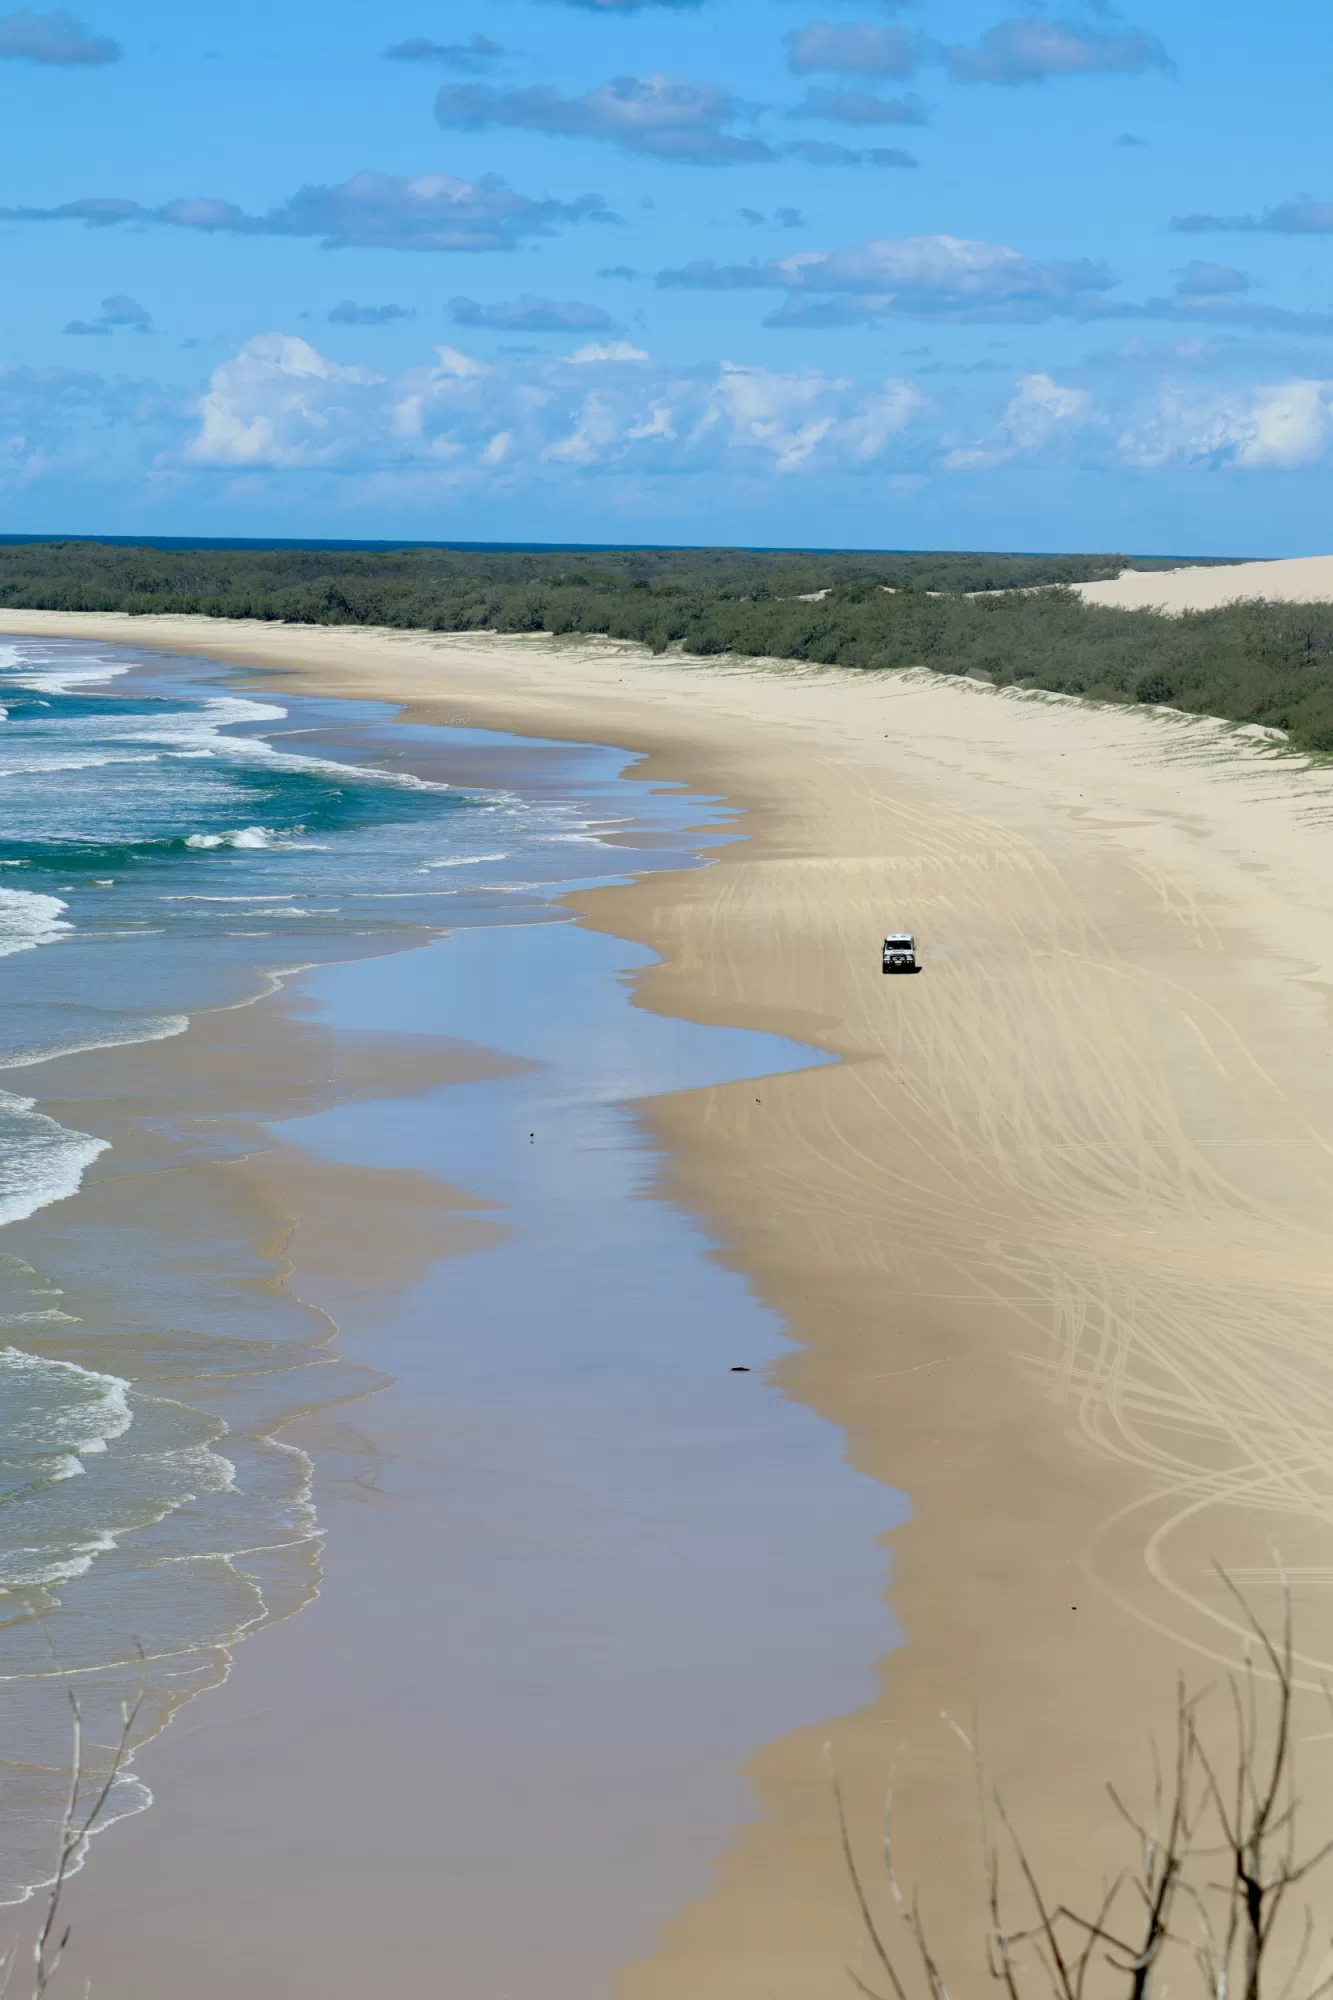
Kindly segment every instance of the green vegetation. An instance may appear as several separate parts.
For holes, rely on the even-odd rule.
[[[0,602],[70,609],[170,610],[328,622],[371,622],[442,629],[476,629],[478,611],[492,611],[506,619],[504,629],[521,629],[519,605],[606,598],[608,608],[628,591],[648,592],[686,608],[713,597],[739,601],[789,598],[833,586],[874,585],[953,593],[1063,584],[1113,577],[1126,565],[1158,569],[1168,562],[1113,554],[1086,556],[761,552],[725,549],[504,552],[419,547],[391,550],[128,547],[70,540],[0,546]]]
[[[1159,703],[1283,729],[1303,748],[1333,752],[1333,606],[1247,603],[1176,618],[1086,606],[1066,585],[1114,575],[1131,560],[1125,557],[640,550],[514,553],[421,548],[386,551],[126,548],[94,543],[53,542],[0,548],[0,605],[141,614],[170,612],[319,624],[368,624],[436,630],[602,634],[700,655],[772,656],[870,670],[913,666],[1113,701]],[[1135,567],[1167,567],[1135,558]]]

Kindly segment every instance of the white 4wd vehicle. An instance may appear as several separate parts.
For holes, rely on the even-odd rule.
[[[916,973],[919,969],[916,956],[914,939],[911,934],[899,933],[886,936],[883,943],[882,970],[884,974],[901,974]]]

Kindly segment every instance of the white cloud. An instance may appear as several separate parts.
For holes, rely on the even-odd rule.
[[[905,377],[870,383],[812,368],[778,370],[723,361],[718,367],[671,368],[625,342],[588,345],[569,354],[488,364],[455,347],[439,346],[427,363],[392,375],[335,363],[303,339],[277,333],[259,336],[214,370],[182,454],[187,464],[237,469],[320,470],[367,476],[434,467],[453,484],[520,480],[561,465],[591,476],[630,473],[746,472],[785,477],[821,472],[983,471],[1016,462],[1127,467],[1147,472],[1190,463],[1289,471],[1333,461],[1333,381],[1311,378],[1223,388],[1167,376],[1117,395],[1038,371],[1019,375],[987,419],[988,377],[966,390],[978,418],[968,435]],[[69,375],[60,394],[73,410],[100,378]]]
[[[208,390],[199,401],[200,429],[185,453],[192,462],[214,465],[294,467],[336,464],[347,455],[352,437],[367,421],[382,427],[386,413],[376,393],[383,379],[361,368],[342,366],[329,360],[303,339],[274,333],[249,341],[239,354],[215,368]]]
[[[1333,463],[1333,380],[1310,378],[1219,386],[1192,381],[1173,370],[1117,396],[1112,382],[1104,382],[1100,398],[1084,384],[1061,382],[1044,372],[1021,376],[997,421],[970,440],[951,440],[940,462],[947,471],[983,470],[1020,460],[1048,465],[1076,462],[1087,467],[1132,469],[1147,473],[1191,466],[1292,472]]]
[[[956,45],[939,53],[956,82],[1013,85],[1036,83],[1052,78],[1100,72],[1139,73],[1151,68],[1170,69],[1170,63],[1158,39],[1133,30],[1104,33],[1040,17],[1006,19],[986,30],[977,49]]]
[[[647,352],[624,341],[614,341],[609,343],[584,345],[566,357],[571,364],[582,366],[607,362],[647,362],[650,358]]]
[[[845,379],[829,377],[814,369],[785,373],[724,362],[696,427],[697,439],[716,432],[731,453],[756,453],[771,460],[774,471],[787,473],[807,468],[811,463],[864,464],[882,455],[888,445],[927,405],[915,384],[891,379],[867,394]]]
[[[1191,385],[1166,385],[1122,432],[1119,452],[1129,463],[1147,470],[1189,463],[1229,464],[1244,470],[1297,470],[1328,461],[1333,443],[1333,380],[1297,378],[1282,382],[1203,392]]]
[[[493,174],[471,181],[441,173],[408,177],[363,170],[337,186],[309,184],[263,215],[249,215],[234,204],[214,197],[175,198],[155,207],[119,197],[88,197],[50,207],[23,206],[0,209],[0,220],[39,222],[80,221],[94,229],[149,223],[210,233],[318,238],[325,248],[365,247],[417,251],[473,251],[512,248],[525,237],[550,234],[556,222],[610,221],[610,212],[600,195],[583,195],[570,202],[522,196]]]
[[[609,140],[630,151],[688,163],[718,165],[771,160],[773,151],[763,140],[736,137],[722,129],[742,115],[744,108],[721,87],[655,73],[645,76],[620,75],[576,97],[563,97],[547,84],[507,90],[481,84],[445,85],[436,99],[436,118],[449,129],[477,130],[495,126],[538,131],[568,137]]]
[[[485,376],[492,372],[488,365],[452,346],[446,344],[436,347],[438,373],[459,379]]]
[[[62,480],[88,490],[166,481],[207,494],[257,479],[272,492],[317,490],[352,507],[372,507],[392,495],[529,491],[575,479],[638,486],[665,478],[715,489],[812,478],[830,495],[847,479],[863,479],[868,505],[898,482],[942,472],[988,481],[1012,465],[1157,475],[1197,467],[1240,481],[1333,468],[1333,379],[1314,369],[1245,382],[1234,377],[1234,348],[1188,342],[1107,353],[1071,373],[942,370],[924,387],[905,377],[871,380],[815,367],[774,368],[732,362],[670,365],[623,341],[593,344],[562,355],[516,354],[489,361],[444,344],[405,369],[343,365],[301,338],[275,331],[250,340],[218,366],[192,403],[148,383],[75,370],[0,370],[0,487]]]
[[[730,364],[708,369],[669,369],[622,341],[550,359],[530,358],[512,367],[486,365],[454,348],[437,349],[432,363],[391,376],[334,363],[302,339],[275,333],[257,337],[215,370],[197,406],[197,427],[183,454],[190,464],[237,468],[326,469],[365,473],[425,464],[449,465],[451,479],[488,479],[501,466],[506,478],[555,463],[597,473],[618,470],[681,472],[731,466],[775,473],[884,467],[928,405],[915,385],[899,378],[868,386],[812,368],[786,372]]]
[[[1104,268],[1085,259],[1041,263],[1008,246],[940,235],[876,239],[834,251],[804,251],[758,264],[722,266],[703,261],[657,274],[657,285],[704,289],[764,288],[827,296],[815,304],[791,296],[771,323],[792,326],[842,323],[868,317],[914,317],[953,320],[1040,320],[1059,314],[1080,314],[1089,295],[1103,293],[1114,282]]]
[[[1061,384],[1045,373],[1034,373],[1019,377],[1016,390],[992,432],[976,445],[955,447],[944,456],[945,469],[956,470],[994,466],[1019,457],[1050,456],[1082,427],[1106,421],[1094,408],[1090,391]]]

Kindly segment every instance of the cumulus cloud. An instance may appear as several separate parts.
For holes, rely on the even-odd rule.
[[[854,126],[890,125],[921,126],[927,122],[926,106],[913,95],[892,99],[885,99],[866,91],[814,87],[807,91],[805,98],[788,112],[789,117],[815,117]]]
[[[944,469],[955,470],[994,466],[1021,457],[1042,456],[1048,458],[1081,427],[1105,421],[1096,410],[1089,390],[1060,384],[1045,372],[1019,376],[1016,390],[991,433],[975,445],[953,447],[943,458]]]
[[[362,305],[350,299],[344,299],[327,313],[328,321],[335,324],[367,326],[381,325],[409,317],[415,317],[415,310],[392,303],[377,305]]]
[[[1188,464],[1230,465],[1242,470],[1301,470],[1328,461],[1333,445],[1333,380],[1296,378],[1286,381],[1204,392],[1191,385],[1164,388],[1122,433],[1118,441],[1121,459],[1146,471]]]
[[[440,174],[409,178],[364,170],[338,186],[308,185],[265,215],[248,215],[234,204],[212,197],[178,199],[153,207],[122,198],[90,197],[47,208],[28,206],[0,208],[0,220],[37,222],[80,221],[96,229],[128,223],[151,223],[203,232],[316,238],[325,248],[364,247],[425,251],[475,251],[513,248],[524,237],[550,234],[557,223],[613,220],[602,196],[587,193],[571,202],[522,196],[495,174],[471,181]]]
[[[382,52],[383,57],[389,60],[430,65],[467,73],[481,72],[503,57],[508,52],[484,34],[474,33],[466,42],[442,43],[423,38],[412,38],[385,48]]]
[[[547,85],[505,91],[486,85],[455,85],[442,87],[436,102],[436,118],[447,128],[472,130],[496,126],[610,141],[629,151],[695,164],[721,165],[771,160],[775,153],[762,139],[736,137],[723,129],[741,116],[742,106],[723,88],[657,74],[644,77],[620,76],[578,96],[566,97]]]
[[[1105,406],[1086,381],[1062,381],[1045,372],[1021,375],[997,420],[966,443],[951,437],[939,462],[946,471],[982,470],[1021,460],[1042,465],[1077,463],[1088,468],[1129,468],[1148,474],[1174,468],[1232,469],[1238,471],[1296,472],[1333,463],[1333,380],[1296,376],[1281,380],[1217,385],[1188,378],[1186,351],[1157,353],[1152,379],[1117,397],[1114,382],[1102,381]]]
[[[117,328],[127,328],[140,334],[149,334],[153,331],[151,314],[130,295],[120,294],[106,297],[102,302],[102,311],[97,320],[91,322],[80,319],[70,320],[63,329],[65,333],[71,335],[111,335]]]
[[[482,305],[466,297],[455,297],[450,302],[450,312],[455,325],[518,332],[559,332],[609,330],[613,325],[611,316],[595,305],[574,300],[560,301],[525,294],[515,300]]]
[[[904,376],[861,381],[816,367],[777,369],[728,363],[665,364],[622,339],[593,340],[551,357],[521,351],[488,364],[452,345],[430,349],[414,367],[341,366],[305,340],[274,332],[249,341],[215,369],[192,406],[148,383],[68,370],[0,369],[0,486],[17,486],[52,473],[97,482],[144,476],[226,485],[238,474],[329,483],[351,504],[370,493],[511,489],[597,479],[743,481],[866,478],[870,498],[884,479],[938,471],[984,479],[1007,466],[1113,468],[1151,475],[1172,468],[1296,474],[1333,466],[1333,382],[1316,369],[1281,371],[1247,382],[1217,372],[1247,365],[1236,346],[1179,339],[1152,349],[1135,347],[1132,367],[1109,355],[1078,370],[964,373],[952,378],[944,407]]]
[[[955,45],[939,52],[950,75],[958,82],[1009,85],[1037,83],[1053,78],[1100,72],[1133,73],[1171,68],[1166,52],[1157,38],[1135,31],[1099,32],[1038,16],[1004,20],[985,31],[977,48]]]
[[[1254,232],[1288,234],[1333,234],[1333,202],[1323,202],[1308,196],[1302,196],[1270,208],[1257,215],[1227,217],[1203,213],[1172,218],[1172,230],[1187,233],[1228,232]]]
[[[0,15],[0,59],[26,60],[43,65],[68,67],[105,65],[117,61],[123,52],[119,44],[108,37],[88,34],[74,15],[64,7],[43,14],[25,8]]]
[[[583,346],[562,358],[572,366],[587,367],[602,363],[644,363],[652,360],[647,351],[636,347],[627,341],[618,340],[605,343],[591,343]]]
[[[790,69],[799,74],[822,72],[875,75],[902,78],[914,73],[923,59],[923,46],[918,38],[907,35],[902,29],[858,22],[834,23],[819,19],[784,35]]]
[[[198,401],[199,429],[186,448],[186,459],[200,464],[287,467],[337,464],[345,460],[351,435],[382,427],[387,417],[377,393],[384,379],[369,370],[336,364],[299,338],[274,334],[249,341],[238,354],[214,370],[208,390]]]
[[[785,290],[790,298],[769,323],[790,326],[846,323],[867,318],[903,317],[961,321],[1033,321],[1080,313],[1086,300],[1109,289],[1113,281],[1104,267],[1087,260],[1039,263],[1006,246],[939,236],[876,239],[838,251],[807,251],[752,264],[723,266],[705,260],[657,274],[658,286],[703,289],[763,288]]]
[[[865,385],[812,368],[787,372],[724,363],[699,369],[664,367],[624,341],[585,346],[568,355],[511,367],[486,365],[454,348],[440,347],[429,364],[394,375],[337,365],[301,339],[274,333],[253,340],[213,371],[184,455],[196,467],[352,470],[435,467],[460,484],[562,468],[592,476],[618,471],[679,473],[728,467],[763,475],[797,475],[813,471],[887,469],[909,430],[929,409],[918,388],[899,378]]]

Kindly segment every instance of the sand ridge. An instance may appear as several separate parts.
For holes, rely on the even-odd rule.
[[[908,1643],[885,1661],[879,1701],[769,1747],[751,1767],[762,1813],[721,1859],[716,1892],[682,1914],[652,1958],[622,1976],[622,2000],[790,2000],[839,1985],[858,1938],[819,1751],[830,1737],[867,1854],[891,1757],[904,1744],[899,1804],[914,1877],[945,1935],[965,1939],[977,1921],[972,1770],[939,1716],[980,1717],[988,1755],[1059,1894],[1113,1867],[1100,1781],[1146,1765],[1145,1734],[1168,1720],[1176,1664],[1234,1658],[1237,1626],[1210,1565],[1218,1558],[1264,1599],[1276,1536],[1296,1577],[1307,1680],[1333,1663],[1333,1363],[1327,1233],[1333,1205],[1333,1078],[1327,1000],[1333,964],[1333,778],[1325,768],[1201,718],[1115,709],[932,677],[652,659],[613,644],[5,613],[6,629],[93,634],[238,659],[337,694],[404,700],[423,716],[644,749],[644,781],[679,779],[745,807],[745,835],[707,868],[579,898],[585,922],[650,942],[663,956],[638,989],[651,1008],[795,1034],[841,1056],[836,1066],[746,1086],[683,1094],[638,1107],[667,1147],[666,1192],[703,1217],[724,1255],[783,1314],[797,1344],[780,1382],[843,1425],[854,1461],[909,1492],[915,1519],[892,1540],[890,1589]],[[878,935],[902,923],[916,930],[926,970],[915,982],[880,979]],[[989,1987],[979,1954],[962,1951],[948,1969],[961,1994]]]
[[[1333,556],[1314,556],[1211,566],[1186,566],[1170,571],[1123,570],[1115,579],[1072,586],[1087,603],[1122,609],[1153,609],[1173,614],[1217,608],[1241,599],[1292,602],[1333,601]]]

